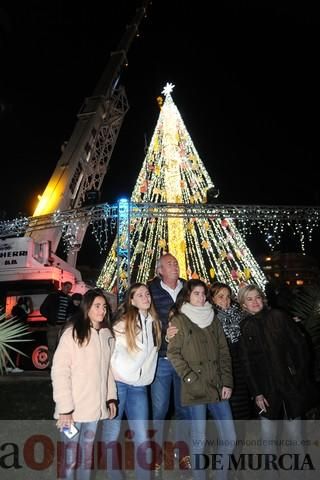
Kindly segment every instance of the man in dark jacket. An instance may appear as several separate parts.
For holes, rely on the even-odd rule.
[[[47,320],[47,331],[48,353],[49,366],[51,367],[53,355],[55,350],[59,331],[66,321],[72,311],[72,307],[73,307],[71,298],[69,294],[72,288],[72,283],[68,281],[62,284],[61,290],[50,293],[45,299],[40,308],[40,312]]]
[[[154,421],[159,421],[156,426],[158,431],[158,436],[157,440],[161,446],[163,433],[161,423],[165,420],[169,409],[171,386],[173,386],[174,402],[174,418],[177,420],[186,420],[188,417],[186,408],[182,407],[181,402],[181,392],[180,379],[167,356],[167,347],[166,334],[169,323],[169,312],[183,286],[185,281],[179,277],[179,265],[177,259],[169,253],[160,257],[157,263],[156,270],[157,276],[149,283],[149,287],[155,307],[161,322],[162,332],[162,343],[159,351],[158,362],[154,380],[151,386],[151,390],[152,412]],[[180,463],[180,468],[191,469],[190,458],[183,458]]]

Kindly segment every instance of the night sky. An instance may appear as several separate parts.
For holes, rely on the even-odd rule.
[[[290,205],[320,205],[320,178],[316,172],[319,155],[319,120],[320,94],[319,53],[320,17],[315,5],[279,1],[213,2],[208,13],[207,2],[154,0],[140,28],[140,37],[134,41],[128,54],[129,66],[120,79],[126,88],[130,109],[125,118],[104,183],[101,200],[113,203],[122,195],[130,195],[144,157],[145,141],[150,142],[159,112],[156,99],[167,81],[176,85],[172,95],[201,158],[220,192],[220,203]],[[111,51],[115,49],[139,2],[129,1],[106,2],[91,0],[85,6],[60,0],[52,2],[4,2],[0,8],[0,136],[1,170],[0,211],[10,219],[20,213],[31,215],[38,195],[42,193],[60,156],[60,146],[70,138],[83,99],[91,95],[107,63]]]

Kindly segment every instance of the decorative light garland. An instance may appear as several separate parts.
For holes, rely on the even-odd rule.
[[[300,241],[302,252],[306,251],[306,241],[312,241],[312,233],[320,225],[320,207],[237,205],[206,204],[207,190],[214,186],[195,148],[171,95],[173,85],[168,83],[163,92],[166,96],[161,108],[157,124],[130,201],[127,205],[129,222],[124,221],[118,226],[119,204],[113,205],[105,204],[56,213],[39,217],[21,218],[0,222],[0,238],[19,236],[34,229],[61,227],[64,247],[66,252],[80,247],[76,244],[77,230],[88,224],[101,252],[105,252],[117,230],[117,236],[110,250],[98,281],[99,285],[109,290],[125,290],[130,280],[146,282],[154,275],[156,261],[162,253],[169,251],[177,256],[184,276],[188,278],[201,278],[209,283],[217,279],[229,283],[235,292],[241,282],[254,282],[262,286],[267,281],[244,240],[257,232],[262,236],[271,250],[278,246],[284,234],[289,228]]]
[[[299,238],[302,250],[305,250],[306,242],[312,242],[314,231],[320,227],[320,207],[272,206],[205,204],[194,205],[161,203],[156,205],[149,203],[131,203],[130,204],[132,222],[140,222],[140,230],[144,228],[142,224],[145,218],[151,219],[186,218],[185,229],[189,228],[190,220],[202,218],[212,220],[219,218],[225,218],[232,219],[238,231],[244,239],[254,234],[256,230],[260,233],[271,250],[279,244],[285,232],[290,231]],[[67,230],[68,225],[73,222],[78,225],[89,220],[89,224],[93,226],[92,233],[96,239],[102,253],[106,250],[107,243],[105,237],[114,233],[116,229],[118,204],[104,204],[91,207],[89,215],[86,207],[64,212],[59,212],[41,217],[36,217],[43,219],[42,224],[37,226],[38,229],[59,226],[65,233],[66,237],[71,235]],[[28,229],[33,229],[34,217],[20,217],[12,219],[0,221],[0,238],[5,238],[24,235]],[[270,236],[277,236],[277,242],[270,242]],[[131,228],[136,232],[136,227]]]

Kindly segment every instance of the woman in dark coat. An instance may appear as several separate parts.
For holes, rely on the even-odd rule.
[[[302,427],[301,416],[305,410],[305,400],[307,396],[308,356],[306,341],[294,322],[283,310],[267,308],[264,294],[258,286],[248,285],[239,290],[238,297],[239,304],[247,314],[241,323],[241,333],[240,346],[248,387],[255,400],[256,411],[261,420],[261,436],[265,443],[264,452],[275,453],[273,445],[279,433],[278,429],[280,422],[271,420],[291,420],[286,422],[287,438],[302,439]]]

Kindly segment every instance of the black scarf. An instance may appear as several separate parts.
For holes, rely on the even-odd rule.
[[[241,334],[240,329],[240,321],[244,318],[244,314],[237,303],[233,303],[228,309],[224,310],[220,307],[216,305],[214,305],[217,317],[218,318],[223,329],[225,335],[229,343],[234,343],[238,342]]]

